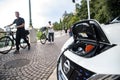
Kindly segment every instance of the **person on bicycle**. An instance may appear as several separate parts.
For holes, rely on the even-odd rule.
[[[53,27],[51,23],[51,21],[47,22],[49,23],[48,30],[48,41],[50,42],[54,42],[54,32]]]
[[[11,25],[16,24],[17,31],[16,32],[16,49],[15,53],[19,53],[19,47],[21,38],[23,38],[25,42],[26,42],[28,46],[28,50],[30,50],[30,44],[28,40],[26,39],[25,28],[25,23],[24,19],[19,16],[19,12],[16,11],[15,14],[16,18],[13,22],[12,24],[8,25],[9,26],[13,26]]]

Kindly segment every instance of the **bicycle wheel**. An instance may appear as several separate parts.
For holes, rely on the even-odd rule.
[[[44,34],[43,33],[40,37],[40,40],[41,44],[45,44],[47,39],[46,35]]]
[[[12,48],[13,44],[13,42],[11,38],[7,36],[3,37],[1,37],[0,40],[0,53],[5,54],[9,52]]]
[[[24,49],[27,47],[27,43],[25,42],[23,38],[20,40],[20,47]],[[26,39],[29,41],[29,39],[27,35]]]

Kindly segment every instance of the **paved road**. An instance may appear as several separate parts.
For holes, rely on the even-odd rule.
[[[30,51],[26,50],[28,49],[20,50],[20,54],[13,54],[13,52],[7,53],[9,54],[1,55],[0,53],[0,80],[47,80],[51,74],[54,70],[56,66],[57,59],[61,48],[64,43],[68,38],[69,37],[65,35],[63,36],[58,38],[58,36],[55,40],[55,43],[53,44],[48,43],[48,41],[45,45],[41,45],[38,41],[37,43],[32,43],[31,45],[31,49]]]

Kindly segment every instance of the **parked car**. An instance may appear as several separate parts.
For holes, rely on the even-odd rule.
[[[117,17],[110,22],[111,23],[120,23],[120,16]]]
[[[120,23],[120,14],[119,16],[110,20],[106,23],[105,24],[107,25],[116,23]]]
[[[120,29],[120,23],[113,24],[101,26],[96,20],[92,20],[92,19],[90,20],[85,20],[75,23],[72,28],[73,35],[64,45],[61,50],[61,54],[58,59],[57,66],[57,79],[60,80],[120,80],[120,35],[119,37]]]

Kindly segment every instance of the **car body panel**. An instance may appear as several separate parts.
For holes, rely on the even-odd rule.
[[[120,23],[115,23],[117,24],[113,24],[104,26],[101,27],[105,34],[109,40],[111,44],[116,44],[118,45],[114,47],[107,50],[100,54],[96,56],[91,58],[87,58],[81,57],[75,54],[70,52],[70,51],[65,52],[65,54],[68,58],[69,56],[69,59],[73,59],[72,61],[76,62],[77,64],[82,66],[88,69],[97,73],[100,73],[109,74],[107,73],[111,74],[109,73],[114,74],[120,74],[120,67],[119,69],[120,65],[119,59],[120,57],[120,44],[119,46],[120,40],[120,36],[117,36],[120,32],[119,33],[120,29]],[[64,45],[62,49],[62,51],[71,43],[74,41],[72,36]]]
[[[111,44],[120,44],[120,35],[119,37],[120,31],[120,23],[116,23],[114,24],[104,25],[101,27],[106,35]]]
[[[71,43],[74,41],[73,38],[74,37],[70,37],[65,43],[61,49],[61,52],[63,52],[69,45]]]
[[[77,64],[81,69],[84,68],[84,69],[94,73],[95,74],[118,75],[120,75],[120,38],[119,34],[120,28],[120,23],[118,23],[106,25],[101,26],[96,20],[85,20],[84,22],[91,21],[96,22],[94,23],[98,26],[92,26],[91,30],[92,29],[94,28],[95,33],[94,37],[95,35],[97,39],[89,40],[92,38],[90,38],[79,37],[80,31],[79,33],[80,28],[79,29],[77,34],[76,31],[74,31],[73,36],[74,37],[72,37],[66,41],[66,42],[63,46],[61,50],[61,55],[59,58],[58,61],[62,62],[58,68],[60,69],[57,71],[61,71],[63,76],[66,79],[64,80],[69,80],[70,77],[66,76],[69,74],[69,71],[67,75],[64,70],[63,67],[66,67],[63,64],[67,61],[71,62],[70,63],[70,64],[66,66],[72,67],[73,70],[74,68],[73,73],[71,75],[75,72],[74,71],[79,70],[78,72],[80,72],[81,71],[77,68],[76,67]],[[93,52],[97,54],[90,56],[92,57],[86,57],[86,55],[82,55],[78,54],[73,50],[72,52],[72,47],[70,50],[70,46],[75,43],[76,44],[78,44],[77,42],[79,42],[79,40],[84,43],[84,39],[85,40],[86,44],[85,45],[89,44],[91,43],[95,45],[96,49],[94,49],[95,51]],[[78,41],[75,42],[76,39],[74,38],[80,38]],[[79,22],[73,26],[79,25]],[[78,45],[77,51],[79,47],[82,47]],[[92,54],[90,51],[88,54]],[[82,23],[83,22],[81,20],[80,23]],[[61,56],[63,56],[65,57],[61,58]],[[74,27],[72,28],[76,28],[76,29],[78,28]],[[87,43],[86,41],[87,39],[88,41]],[[105,47],[101,47],[101,45],[103,46]],[[79,27],[81,27],[82,26],[77,26]],[[82,44],[79,43],[81,46]],[[78,37],[75,36],[79,35],[78,36]],[[86,48],[82,49],[85,50],[85,49]],[[65,58],[64,60],[63,58],[66,57]],[[83,38],[83,40],[81,39],[82,38]],[[76,46],[77,46],[77,45],[73,45]],[[81,53],[83,52],[78,52]],[[74,62],[74,66],[73,64]],[[96,32],[97,31],[99,32]]]
[[[114,47],[96,56],[92,58],[87,58],[81,57],[69,51],[67,51],[64,53],[66,57],[67,57],[77,64],[87,69],[96,73],[107,74],[120,74],[120,60],[119,62],[120,58],[120,51],[115,51],[117,52],[113,51],[116,50],[120,49],[120,45],[119,47],[117,46],[115,47]]]

